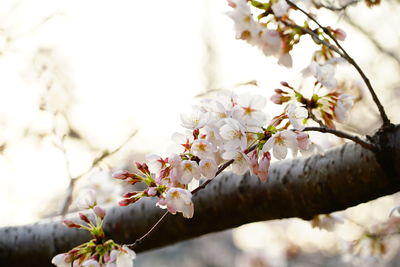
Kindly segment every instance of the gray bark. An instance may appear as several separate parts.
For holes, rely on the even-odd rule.
[[[297,217],[307,220],[318,214],[328,213],[340,210],[383,196],[400,191],[399,175],[400,163],[400,127],[395,127],[383,133],[378,133],[373,140],[382,146],[380,152],[374,153],[350,142],[329,151],[322,155],[318,154],[307,158],[299,158],[277,162],[271,165],[269,181],[263,182],[248,173],[242,176],[226,173],[221,174],[204,189],[194,195],[195,214],[192,219],[185,219],[180,215],[169,215],[156,231],[135,249],[138,252],[156,248],[192,238],[208,233],[227,229],[251,222],[292,217]],[[0,262],[6,266],[47,266],[54,255],[66,251],[90,238],[86,231],[66,228],[60,222],[60,218],[39,222],[31,225],[0,228]],[[155,200],[146,199],[127,207],[108,207],[105,228],[107,237],[121,243],[132,243],[150,229],[164,211],[155,206]]]

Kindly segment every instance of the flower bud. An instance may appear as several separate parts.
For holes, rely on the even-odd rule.
[[[106,214],[105,209],[103,209],[103,208],[99,206],[95,206],[93,209],[94,213],[99,217],[102,219],[104,219],[104,218]]]
[[[70,220],[64,220],[63,223],[64,225],[70,228],[81,228],[81,225],[77,224]]]
[[[79,213],[79,216],[81,220],[89,224],[90,222],[90,221],[86,215],[82,213]]]

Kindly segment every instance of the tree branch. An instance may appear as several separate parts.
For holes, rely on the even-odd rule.
[[[380,132],[373,138],[383,146],[382,152],[374,153],[355,144],[349,143],[327,152],[323,155],[318,154],[311,157],[280,161],[271,165],[269,180],[265,183],[248,173],[243,176],[226,173],[219,176],[205,189],[194,195],[195,214],[192,219],[185,219],[181,216],[168,216],[155,232],[137,248],[137,252],[156,248],[199,236],[204,234],[231,228],[250,222],[292,217],[297,217],[309,220],[315,215],[344,209],[400,190],[400,127],[397,126]],[[66,251],[90,238],[84,230],[65,228],[57,218],[52,221],[47,220],[32,225],[0,228],[0,262],[9,266],[50,266],[50,260],[55,254]],[[155,199],[143,199],[136,204],[126,207],[108,207],[105,228],[107,237],[121,243],[129,243],[141,236],[161,217],[164,211],[155,206]]]

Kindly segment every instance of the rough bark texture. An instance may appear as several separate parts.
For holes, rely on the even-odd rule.
[[[400,128],[396,127],[385,133],[378,133],[373,139],[382,146],[382,152],[376,153],[366,150],[355,144],[349,143],[320,155],[283,161],[272,164],[268,182],[260,182],[258,178],[247,174],[240,176],[229,173],[221,174],[205,189],[194,195],[195,217],[191,219],[168,215],[166,219],[154,234],[137,248],[137,252],[156,248],[205,234],[235,227],[250,222],[282,218],[297,217],[309,220],[315,215],[344,209],[400,190]],[[82,230],[67,229],[57,219],[25,226],[0,228],[0,262],[6,266],[50,266],[50,260],[55,254],[69,250],[74,246],[88,240],[89,236]],[[154,206],[156,201],[148,199],[127,207],[110,207],[107,211],[107,219],[106,230],[107,236],[121,243],[131,243],[146,232],[158,219],[164,211]]]

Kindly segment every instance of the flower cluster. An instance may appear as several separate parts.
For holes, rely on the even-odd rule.
[[[185,133],[173,133],[172,138],[176,145],[178,151],[164,158],[158,155],[150,155],[146,157],[146,163],[136,163],[138,172],[134,173],[124,170],[114,172],[113,177],[131,184],[142,182],[148,186],[145,190],[125,193],[119,204],[125,206],[133,203],[144,197],[158,197],[157,205],[173,214],[180,212],[187,218],[191,218],[195,212],[191,198],[193,193],[188,190],[188,185],[194,179],[213,179],[221,170],[223,165],[230,164],[232,171],[240,175],[249,170],[263,181],[268,181],[268,171],[271,159],[270,150],[276,159],[285,159],[290,148],[293,152],[309,150],[311,144],[307,134],[301,131],[308,116],[307,110],[301,103],[292,101],[282,114],[274,118],[268,123],[268,116],[263,110],[266,105],[265,97],[258,95],[243,94],[239,95],[222,90],[215,99],[204,99],[187,114],[181,116],[182,126],[187,129]]]
[[[95,193],[93,190],[89,190],[79,198],[76,204],[81,209],[90,209],[93,211],[95,219],[93,223],[84,213],[79,213],[79,216],[83,223],[83,224],[74,222],[70,220],[64,220],[64,223],[67,227],[72,228],[84,229],[90,232],[93,237],[93,239],[76,247],[65,253],[59,254],[52,258],[52,263],[59,267],[68,267],[72,266],[77,267],[133,267],[133,261],[136,257],[135,253],[126,246],[122,246],[116,243],[112,240],[105,240],[104,232],[102,226],[106,213],[104,209],[96,204]]]

